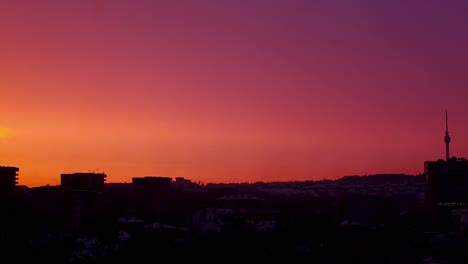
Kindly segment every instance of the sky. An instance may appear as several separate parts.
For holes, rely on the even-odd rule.
[[[446,0],[379,1],[371,0],[198,0],[1,0],[0,8],[0,165],[19,167],[18,184],[32,187],[60,184],[60,174],[78,172],[105,172],[108,182],[131,182],[132,178],[148,176],[182,177],[200,183],[226,183],[321,180],[353,175],[392,173],[423,174],[425,161],[445,158],[445,113],[447,109],[452,156],[468,158],[468,0]]]

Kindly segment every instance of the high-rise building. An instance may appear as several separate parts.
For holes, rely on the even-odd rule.
[[[105,215],[105,209],[103,193],[104,193],[106,174],[102,173],[87,173],[77,172],[79,173],[61,174],[61,186],[64,197],[64,222],[66,231],[81,233],[96,230]]]
[[[426,203],[430,209],[445,208],[459,208],[468,207],[468,160],[461,158],[452,158],[447,161],[443,160],[433,161],[425,161],[425,181]]]
[[[449,148],[449,144],[451,140],[448,134],[447,113],[446,115],[446,128],[444,140],[446,147],[445,160],[441,159],[434,161],[428,161],[424,162],[425,185],[425,197],[426,205],[434,218],[438,218],[448,220],[452,211],[457,209],[468,208],[468,161],[464,158],[450,157]]]
[[[18,174],[19,168],[15,167],[4,166],[0,166],[0,194],[9,194],[14,193],[18,178]]]

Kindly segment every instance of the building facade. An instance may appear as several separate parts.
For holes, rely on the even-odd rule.
[[[14,193],[18,178],[18,174],[19,168],[15,167],[5,166],[0,166],[0,194],[10,194]]]
[[[458,159],[453,157],[447,161],[443,160],[433,161],[426,161],[424,165],[425,171],[425,182],[426,204],[430,210],[436,210],[442,208],[447,208],[452,209],[468,207],[468,160],[461,158]]]
[[[106,173],[85,173],[77,172],[79,173],[61,174],[61,187],[63,192],[64,210],[64,227],[66,231],[77,233],[95,232],[104,218],[106,213],[104,199]]]

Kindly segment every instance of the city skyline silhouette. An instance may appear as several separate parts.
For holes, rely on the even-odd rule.
[[[262,182],[263,183],[286,182],[296,182],[319,181],[338,180],[344,177],[353,176],[366,176],[369,174],[367,172],[364,174],[357,174],[343,175],[335,179],[331,179],[323,178],[319,180],[310,179],[296,180],[284,180],[280,181],[270,180],[251,181],[231,182],[208,182],[198,181],[197,183],[202,185],[209,184],[238,184],[245,183],[249,184]],[[450,154],[450,149],[451,137],[449,136],[448,117],[448,109],[445,112],[445,135],[443,139],[445,146],[445,161],[448,162],[451,160],[466,160],[465,156],[457,157]],[[137,175],[129,176],[129,179],[122,181],[109,183],[130,183],[131,179],[138,177],[162,177],[170,179],[175,181],[178,178],[186,178],[182,175],[163,175],[156,173],[152,173],[144,175]],[[66,173],[61,173],[61,178],[64,175],[78,174],[82,174],[105,175],[106,179],[108,175],[105,171],[101,171],[98,169],[94,170],[78,170]],[[373,173],[373,175],[406,175],[419,176],[427,173],[424,168],[421,172],[413,174],[393,172],[387,172]],[[5,166],[4,164],[0,166],[6,168],[11,169],[17,171],[14,173],[18,176],[19,168],[14,166]],[[439,162],[444,159],[439,158],[433,161],[427,160],[423,161],[426,163],[435,161]],[[15,185],[18,184],[19,177],[16,176]],[[48,186],[52,183],[47,183],[40,186]],[[52,185],[61,185],[59,184],[53,184],[57,181],[53,181]],[[25,185],[28,187],[40,187],[38,186],[29,186]],[[191,181],[193,179],[187,179]]]
[[[256,0],[242,1],[220,0],[118,0],[59,1],[55,0],[0,0],[0,249],[2,262],[81,263],[219,262],[223,260],[302,263],[411,264],[468,264],[468,121],[468,1],[438,1]]]
[[[468,95],[467,4],[463,1],[448,2],[430,1],[405,3],[365,1],[350,3],[346,1],[295,1],[291,2],[254,0],[247,3],[231,1],[207,1],[203,3],[163,1],[88,1],[72,2],[23,0],[0,2],[2,73],[0,83],[3,102],[0,106],[0,164],[21,168],[19,184],[30,186],[57,185],[61,173],[99,170],[108,173],[108,182],[129,182],[134,175],[156,175],[181,176],[197,182],[242,182],[338,179],[343,176],[385,173],[420,174],[424,160],[437,160],[445,150],[439,138],[445,121],[444,109],[448,109],[452,142],[449,154],[458,157],[466,156],[468,141],[463,137],[468,131],[466,99]]]

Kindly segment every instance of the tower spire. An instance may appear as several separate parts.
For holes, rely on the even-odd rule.
[[[448,161],[450,157],[449,152],[449,144],[451,140],[450,135],[449,137],[448,126],[448,117],[447,108],[446,110],[446,129],[445,134],[444,141],[446,145],[446,160]]]

